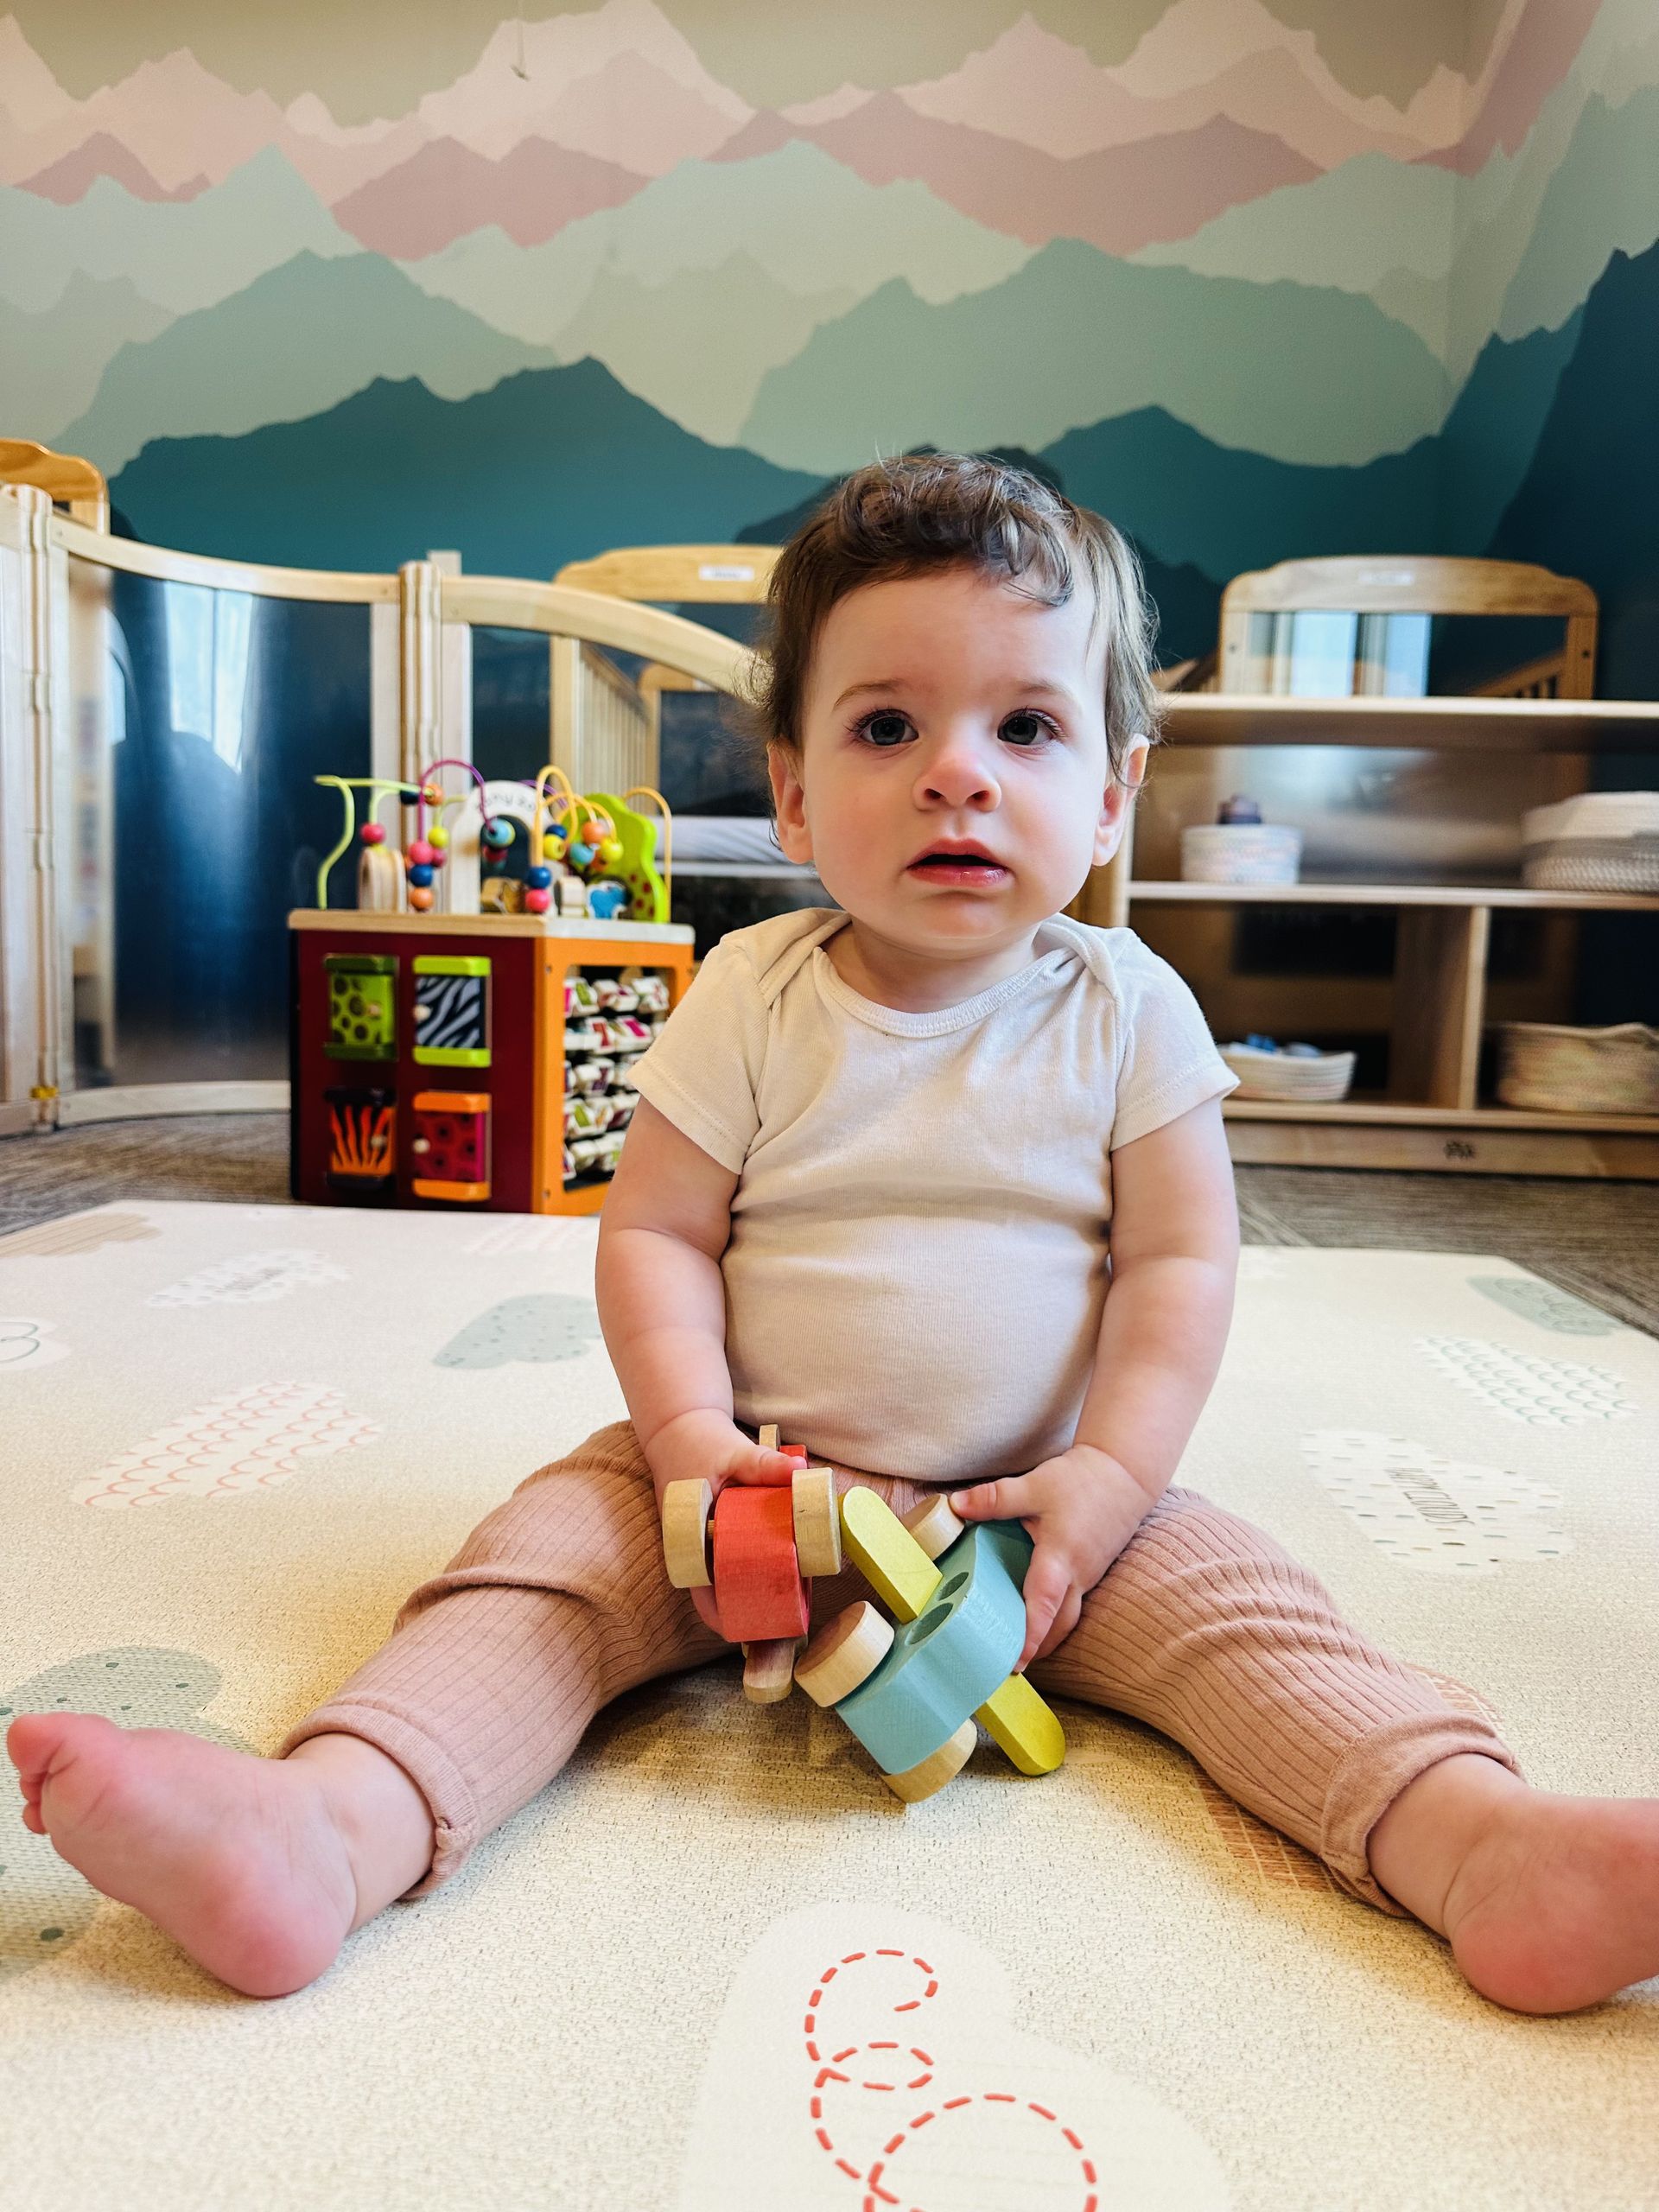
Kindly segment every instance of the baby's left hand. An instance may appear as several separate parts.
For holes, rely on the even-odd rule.
[[[1027,1621],[1026,1641],[1014,1671],[1023,1671],[1034,1657],[1047,1657],[1077,1624],[1085,1595],[1099,1582],[1156,1501],[1116,1459],[1090,1446],[1076,1446],[1021,1476],[1005,1477],[949,1495],[949,1504],[963,1522],[1019,1519],[1034,1541],[1034,1553],[1023,1585]]]

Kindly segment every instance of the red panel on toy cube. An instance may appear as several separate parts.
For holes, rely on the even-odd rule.
[[[491,1100],[487,1095],[423,1090],[414,1097],[414,1149],[418,1163],[411,1190],[422,1198],[479,1203],[490,1197],[489,1135]]]
[[[792,1493],[789,1486],[744,1486],[733,1483],[720,1491],[713,1522],[714,1587],[722,1634],[733,1643],[802,1637],[808,1631],[808,1598],[799,1570],[794,1538]]]

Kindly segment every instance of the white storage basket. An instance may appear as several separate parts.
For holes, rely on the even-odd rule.
[[[1499,1025],[1497,1094],[1499,1104],[1522,1110],[1567,1113],[1659,1114],[1659,1031],[1634,1022],[1599,1029],[1514,1022]]]
[[[1659,792],[1609,791],[1586,793],[1549,806],[1529,810],[1522,817],[1522,880],[1529,888],[1659,895]]]
[[[1244,1044],[1230,1044],[1219,1047],[1223,1059],[1241,1081],[1235,1096],[1242,1100],[1274,1100],[1307,1103],[1334,1103],[1345,1097],[1351,1085],[1357,1060],[1354,1052],[1304,1054],[1268,1050]]]
[[[1256,823],[1217,823],[1190,826],[1181,832],[1181,873],[1184,880],[1220,884],[1294,884],[1298,880],[1302,843],[1301,831],[1283,825]]]

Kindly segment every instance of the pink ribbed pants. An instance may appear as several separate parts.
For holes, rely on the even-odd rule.
[[[1168,1491],[1086,1601],[1079,1624],[1055,1655],[1031,1669],[1038,1688],[1130,1715],[1175,1739],[1238,1802],[1320,1856],[1347,1890],[1392,1913],[1400,1910],[1371,1879],[1366,1840],[1395,1797],[1427,1767],[1461,1751],[1484,1752],[1513,1769],[1515,1762],[1487,1720],[1449,1706],[1426,1678],[1380,1651],[1339,1618],[1324,1588],[1262,1531],[1186,1491]],[[538,1792],[564,1765],[597,1710],[626,1688],[728,1652],[665,1578],[652,1482],[631,1425],[616,1423],[532,1477],[474,1530],[454,1560],[408,1599],[388,1643],[286,1738],[283,1752],[320,1733],[352,1733],[376,1745],[406,1770],[430,1804],[438,1840],[431,1869],[410,1895],[422,1895],[454,1873],[477,1841]],[[863,1592],[852,1568],[813,1586],[814,1621],[823,1622]],[[838,1469],[841,1483],[867,1482],[902,1513],[921,1493],[912,1483]]]

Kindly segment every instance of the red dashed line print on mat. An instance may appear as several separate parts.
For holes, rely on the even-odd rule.
[[[214,1499],[269,1491],[289,1480],[303,1459],[321,1458],[377,1440],[379,1426],[348,1413],[339,1393],[324,1386],[281,1382],[261,1384],[224,1396],[185,1414],[78,1484],[73,1495],[79,1503],[105,1507],[149,1505],[183,1497]]]
[[[847,1970],[870,1960],[906,1960],[923,1979],[918,1995],[889,2008],[895,2016],[915,2012],[938,1994],[939,1980],[928,1961],[898,1948],[850,1952],[822,1972],[808,1999],[804,2019],[806,2056],[815,2069],[808,2107],[815,2139],[841,2173],[864,2189],[860,2212],[925,2212],[906,2193],[892,2167],[922,2131],[975,2106],[1004,2109],[1011,2120],[1034,2116],[1050,2139],[1062,2139],[1076,2159],[1078,2174],[1077,2212],[1099,2212],[1096,2169],[1078,2134],[1050,2107],[1001,2089],[939,2097],[937,2093],[884,2141],[879,2155],[862,2167],[848,2156],[831,2130],[831,2101],[824,2093],[834,2088],[915,2099],[934,2085],[934,2061],[924,2046],[889,2038],[850,2044],[826,2055],[821,2047],[820,2016],[829,1989]]]

